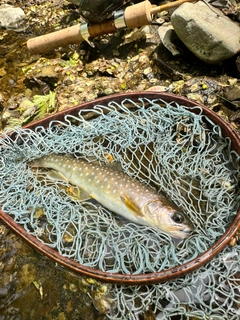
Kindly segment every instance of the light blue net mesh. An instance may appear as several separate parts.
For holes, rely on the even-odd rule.
[[[238,320],[240,316],[240,246],[238,245],[233,248],[227,247],[215,258],[210,263],[194,272],[181,278],[166,283],[149,286],[138,286],[130,287],[124,286],[120,287],[114,286],[110,290],[113,305],[108,315],[108,319],[154,319],[159,320],[172,319],[191,320],[195,319],[214,320],[220,320],[225,319]],[[110,297],[106,295],[105,299],[110,302]]]
[[[48,128],[38,127],[34,131],[27,129],[16,129],[13,136],[6,133],[0,138],[0,203],[3,211],[10,215],[30,233],[43,243],[55,249],[62,255],[76,261],[85,266],[112,273],[139,274],[164,270],[191,260],[207,250],[227,229],[236,214],[239,203],[239,155],[232,151],[230,139],[222,136],[220,127],[203,115],[193,113],[183,106],[174,103],[167,103],[159,99],[151,100],[142,98],[137,102],[127,99],[118,104],[114,101],[105,106],[96,105],[94,109],[81,111],[77,117],[68,115],[63,122],[51,121]],[[195,228],[195,232],[189,238],[177,242],[170,237],[152,228],[134,224],[111,212],[94,201],[78,201],[75,196],[77,190],[67,183],[55,181],[48,178],[44,169],[33,170],[26,165],[28,161],[50,153],[62,153],[107,165],[110,159],[121,165],[124,172],[165,194],[187,213]],[[206,314],[211,315],[211,319],[218,319],[223,316],[227,319],[239,319],[239,245],[231,249],[227,248],[207,266],[183,278],[160,285],[133,287],[111,287],[110,295],[114,302],[108,314],[109,319],[137,319],[149,309],[156,314],[157,319],[170,319],[177,314],[179,319],[205,319]]]

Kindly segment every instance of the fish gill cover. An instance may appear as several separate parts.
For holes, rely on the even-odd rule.
[[[48,128],[39,126],[34,131],[27,129],[16,129],[13,134],[4,134],[0,141],[0,204],[4,213],[11,215],[17,223],[44,244],[55,249],[63,256],[74,260],[81,264],[109,273],[140,274],[165,270],[193,259],[211,247],[217,239],[221,237],[231,223],[237,212],[240,197],[239,184],[239,155],[232,151],[230,139],[222,137],[221,128],[201,113],[201,107],[198,115],[176,103],[167,103],[159,99],[152,100],[139,98],[138,103],[125,98],[120,104],[113,101],[106,105],[96,105],[92,110],[82,110],[77,117],[69,115],[65,117],[65,121],[51,121]],[[48,178],[45,168],[34,170],[27,166],[27,162],[51,153],[69,154],[102,165],[108,165],[112,161],[120,165],[124,172],[164,194],[178,205],[188,216],[196,229],[189,238],[177,241],[153,228],[135,224],[109,211],[98,203],[93,201],[79,201],[77,189],[66,182],[60,182]],[[167,283],[149,286],[112,286],[110,292],[115,302],[107,316],[111,319],[138,319],[141,314],[150,308],[157,315],[156,319],[170,319],[178,314],[179,319],[209,319],[208,315],[214,315],[214,319],[238,319],[240,299],[239,285],[240,261],[240,245],[231,248],[227,247],[211,263],[188,275]]]

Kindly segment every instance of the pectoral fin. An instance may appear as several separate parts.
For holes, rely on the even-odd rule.
[[[124,193],[123,196],[120,196],[121,199],[124,204],[132,211],[133,211],[134,214],[139,217],[143,217],[143,215],[140,208],[139,207],[135,201],[126,195]]]

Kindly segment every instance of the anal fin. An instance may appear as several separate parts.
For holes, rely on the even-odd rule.
[[[80,201],[85,201],[91,199],[92,197],[88,192],[76,186],[72,186],[68,187],[66,191],[67,191],[68,195],[75,200]]]

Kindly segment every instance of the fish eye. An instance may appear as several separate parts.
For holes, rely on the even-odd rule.
[[[171,217],[174,222],[178,224],[183,223],[184,221],[184,217],[181,213],[177,212],[176,212],[171,216],[173,217]]]

